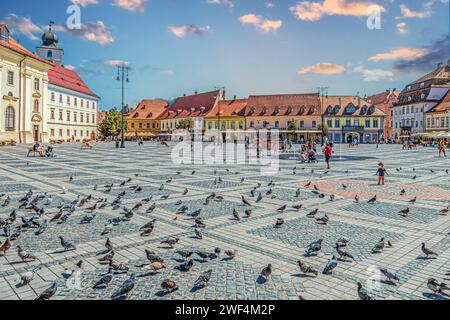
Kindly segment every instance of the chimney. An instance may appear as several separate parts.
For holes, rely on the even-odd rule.
[[[233,100],[237,100],[237,96],[235,94],[233,97]]]
[[[183,94],[183,97],[186,97],[186,94]]]
[[[438,68],[440,68],[444,67],[444,63],[439,63],[438,66]]]
[[[198,93],[198,91],[196,89],[194,94],[197,95]]]
[[[342,107],[342,97],[339,97],[339,106]]]
[[[362,97],[358,96],[358,107],[360,107],[361,103],[361,98]]]

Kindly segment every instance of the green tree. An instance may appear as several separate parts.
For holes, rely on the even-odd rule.
[[[318,131],[319,129],[322,133],[322,134],[324,137],[328,135],[329,131],[329,129],[327,125],[325,124],[321,125],[323,124],[319,124],[318,127]]]
[[[295,131],[297,130],[297,126],[295,121],[290,121],[289,123],[288,130],[291,131]]]
[[[120,112],[115,109],[113,109],[107,113],[105,118],[103,122],[99,125],[99,131],[102,136],[106,138],[111,137],[117,137],[121,133],[122,127],[122,116],[121,112]]]
[[[194,121],[193,118],[184,118],[186,119],[181,119],[178,123],[176,127],[177,129],[181,129],[190,130],[192,129],[194,125]]]

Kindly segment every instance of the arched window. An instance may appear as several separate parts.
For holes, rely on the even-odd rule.
[[[8,106],[6,110],[5,121],[5,130],[8,131],[14,131],[15,129],[15,111],[13,107],[12,106]]]
[[[40,101],[36,100],[34,102],[34,107],[33,111],[34,113],[38,113],[39,111],[39,102]]]
[[[48,50],[47,54],[47,58],[52,58],[52,51],[50,50]]]

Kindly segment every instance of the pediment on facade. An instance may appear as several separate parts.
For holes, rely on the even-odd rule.
[[[39,98],[37,99],[41,98],[41,94],[38,92],[34,92],[32,95],[33,98]]]

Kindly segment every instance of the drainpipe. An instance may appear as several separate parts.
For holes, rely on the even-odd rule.
[[[19,66],[19,101],[18,124],[18,129],[19,139],[19,143],[22,144],[21,126],[21,122],[22,96],[22,67],[23,63],[26,59],[26,56],[23,56],[23,59],[20,61]]]

